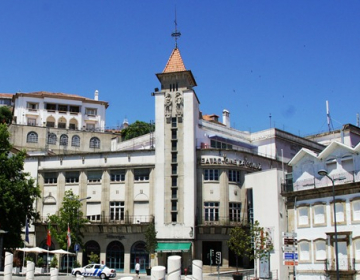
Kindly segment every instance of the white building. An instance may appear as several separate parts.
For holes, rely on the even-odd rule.
[[[82,129],[92,131],[104,131],[105,125],[105,113],[109,103],[98,100],[98,91],[96,90],[94,95],[94,99],[90,99],[75,95],[60,93],[39,92],[25,93],[17,93],[13,96],[14,108],[14,120],[15,124],[33,126],[37,126],[55,128],[60,128],[74,130]]]
[[[338,258],[340,279],[355,279],[355,275],[360,268],[360,195],[359,191],[360,171],[360,144],[353,147],[337,142],[333,142],[320,153],[315,153],[303,148],[289,163],[293,168],[292,178],[293,184],[289,184],[284,190],[283,194],[286,199],[288,213],[289,231],[297,232],[299,260],[299,264],[296,268],[296,279],[327,279],[336,277],[335,232],[334,213],[334,202],[336,207],[336,216],[338,248]],[[325,170],[330,178],[317,174],[321,170]]]

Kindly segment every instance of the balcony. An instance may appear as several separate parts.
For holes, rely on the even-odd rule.
[[[234,227],[243,225],[247,224],[247,220],[242,217],[241,218],[236,220],[232,219],[227,216],[225,217],[213,217],[213,219],[202,217],[197,217],[197,226],[215,226],[220,227],[225,226]]]
[[[116,217],[112,216],[98,215],[89,215],[81,218],[89,220],[87,221],[89,222],[85,224],[88,225],[100,225],[104,226],[108,225],[112,226],[117,225],[121,226],[122,225],[127,225],[125,226],[131,225],[148,224],[153,222],[154,221],[154,217],[150,215],[135,215],[133,216],[127,215]],[[42,216],[38,222],[38,223],[46,225],[48,224],[48,216]],[[76,217],[76,213],[74,213],[74,217]]]
[[[346,280],[347,279],[355,279],[352,277],[356,274],[355,263],[356,265],[355,259],[351,259],[346,257],[340,257],[339,260],[339,273],[340,279]],[[336,279],[336,268],[335,259],[330,259],[332,260],[327,259],[329,260],[325,260],[324,264],[325,268],[325,272],[328,277],[331,277],[328,279]]]
[[[322,177],[317,175],[306,179],[301,180],[293,181],[291,174],[287,174],[286,181],[282,186],[282,193],[289,193],[293,192],[309,190],[314,189],[318,189],[332,186],[332,183],[330,179],[326,177]],[[357,182],[360,182],[360,170],[357,170],[348,172],[343,172],[328,174],[335,180],[334,183],[336,185],[342,185],[349,184]]]

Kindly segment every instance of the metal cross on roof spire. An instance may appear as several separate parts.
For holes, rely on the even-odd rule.
[[[174,20],[175,26],[175,31],[170,35],[175,38],[175,48],[177,48],[177,40],[181,35],[181,34],[177,29],[177,20],[176,11],[176,7],[175,10],[175,22]]]

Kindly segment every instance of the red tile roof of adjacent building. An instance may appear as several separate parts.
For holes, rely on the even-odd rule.
[[[0,97],[5,98],[9,98],[10,100],[13,96],[13,94],[5,93],[0,93]]]
[[[64,99],[75,99],[89,102],[94,103],[98,103],[103,104],[107,107],[106,108],[109,106],[108,102],[104,101],[96,100],[92,99],[77,95],[72,94],[60,93],[55,93],[43,91],[38,91],[40,92],[33,92],[25,93],[19,92],[14,95],[14,96],[16,99],[18,95],[22,96],[27,95],[31,96],[48,97],[52,97]]]
[[[175,48],[172,52],[163,72],[164,73],[175,72],[186,71],[186,69],[181,56],[178,48]]]

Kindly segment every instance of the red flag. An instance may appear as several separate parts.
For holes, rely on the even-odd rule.
[[[68,249],[71,245],[71,234],[69,224],[68,225],[67,240]]]
[[[46,243],[48,247],[51,247],[51,237],[50,226],[49,226],[47,234],[47,242]]]

